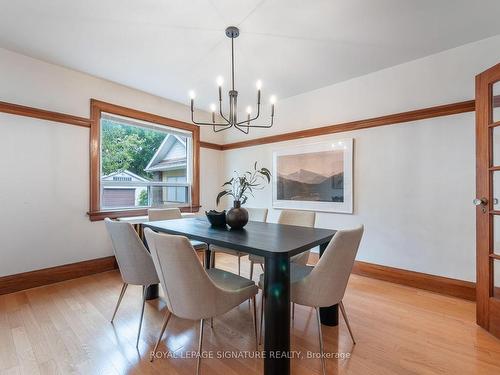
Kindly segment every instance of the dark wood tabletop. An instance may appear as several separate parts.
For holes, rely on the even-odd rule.
[[[270,257],[278,255],[282,256],[286,254],[290,257],[311,249],[330,240],[336,232],[335,230],[268,223],[250,221],[242,230],[232,230],[228,227],[224,228],[212,227],[204,217],[193,218],[148,222],[142,224],[156,231],[186,236],[192,239],[265,257]]]

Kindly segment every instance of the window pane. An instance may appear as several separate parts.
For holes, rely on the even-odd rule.
[[[493,128],[492,132],[493,136],[492,142],[493,142],[492,146],[493,150],[493,166],[499,166],[500,164],[500,127],[498,126]]]
[[[500,121],[500,80],[493,85],[493,92],[492,99],[493,103],[492,104],[493,112],[492,116],[493,120],[493,122],[497,122]]]
[[[493,251],[496,253],[500,254],[500,215],[493,215]]]
[[[188,168],[188,157],[187,153],[189,138],[177,133],[170,133],[152,124],[148,126],[142,124],[134,125],[134,120],[117,118],[106,115],[101,120],[101,209],[127,208],[185,204],[189,203],[189,188],[187,184]]]
[[[495,171],[493,175],[493,198],[492,196],[493,202],[493,209],[495,210],[499,210],[500,212],[500,171]]]
[[[493,293],[496,298],[500,298],[500,261],[498,260],[493,260],[493,273],[494,273],[493,277],[494,285]]]

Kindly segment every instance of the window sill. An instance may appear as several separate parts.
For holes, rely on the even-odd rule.
[[[88,212],[87,214],[89,217],[90,221],[100,221],[105,219],[103,218],[109,218],[114,219],[124,217],[143,216],[148,214],[148,208],[142,209],[118,210],[108,210],[96,211]],[[183,212],[187,212],[194,213],[199,212],[200,206],[187,206],[178,208]]]

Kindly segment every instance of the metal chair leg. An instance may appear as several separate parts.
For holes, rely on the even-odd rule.
[[[215,267],[215,251],[212,250],[210,256],[210,267],[213,268]]]
[[[136,344],[136,349],[138,346],[140,337],[142,326],[143,319],[145,307],[146,297],[147,287],[149,286],[143,286],[143,290],[142,307],[141,313],[139,326]]]
[[[261,309],[260,324],[259,341],[259,345],[263,344],[262,343],[262,333],[263,329],[264,311],[264,306],[265,300],[264,295],[264,291],[262,291],[261,302]]]
[[[200,367],[202,350],[203,331],[204,323],[204,319],[201,319],[200,322],[200,333],[199,337],[198,354],[197,365],[196,370],[196,374],[199,375],[200,371]]]
[[[320,312],[320,308],[316,306],[317,324],[318,322],[319,337],[320,351],[321,357],[322,369],[323,375],[326,375],[326,368],[324,356],[323,338],[322,335],[321,323]]]
[[[128,284],[126,283],[124,283],[121,290],[116,306],[111,320],[111,323],[113,323],[115,316],[121,303],[123,297],[128,286]]]
[[[152,353],[152,355],[150,360],[152,363],[154,359],[157,351],[157,349],[161,341],[163,335],[166,329],[168,323],[172,315],[167,309],[167,311],[164,320],[164,322],[161,329],[160,334],[157,341]]]
[[[350,324],[348,319],[342,300],[339,304],[340,309],[347,326],[349,332],[354,345],[356,344]]]
[[[241,258],[238,254],[238,275],[241,275]]]
[[[254,296],[252,297],[253,311],[253,322],[255,338],[255,347],[256,351],[258,350],[259,342],[258,343],[257,326],[257,322],[256,301],[256,297]]]
[[[254,262],[252,261],[250,261],[250,280],[253,280],[253,276]]]

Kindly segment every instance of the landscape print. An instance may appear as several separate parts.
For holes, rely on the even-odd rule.
[[[276,199],[286,201],[305,201],[328,202],[344,202],[344,149],[331,149],[327,151],[313,152],[298,154],[279,155],[276,159],[276,170],[277,174],[276,185]]]

